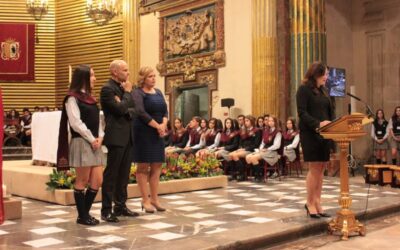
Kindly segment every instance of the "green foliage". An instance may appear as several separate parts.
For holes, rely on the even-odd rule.
[[[75,169],[71,168],[71,170],[67,171],[58,171],[54,168],[52,173],[49,175],[50,179],[50,181],[46,183],[47,187],[47,190],[54,191],[52,190],[59,189],[73,189],[73,186],[76,178],[76,174]]]
[[[162,165],[160,177],[160,181],[165,181],[177,179],[200,177],[208,177],[222,175],[223,173],[222,169],[220,168],[221,164],[219,160],[215,158],[215,156],[211,154],[206,154],[200,157],[196,157],[193,155],[186,156],[183,154],[180,155],[176,154],[172,154],[166,158],[166,162]],[[75,169],[71,168],[71,171],[62,171],[58,172],[55,168],[50,175],[50,181],[46,183],[47,187],[47,190],[64,189],[72,189],[75,181],[76,175]],[[132,163],[129,179],[129,183],[136,183],[136,178],[137,166]]]

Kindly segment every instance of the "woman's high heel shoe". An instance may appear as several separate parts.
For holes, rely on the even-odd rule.
[[[312,218],[317,218],[315,219],[320,218],[320,215],[318,214],[311,214],[309,211],[307,204],[305,204],[304,207],[306,211],[308,217],[309,215],[311,219]]]
[[[156,208],[156,210],[159,212],[163,212],[167,210],[163,207],[159,206],[155,203],[151,202],[151,205]]]
[[[331,217],[331,215],[326,213],[319,213],[317,214],[321,217],[327,217],[327,218]]]
[[[147,213],[154,213],[155,211],[155,210],[151,208],[145,207],[143,203],[141,203],[142,212],[143,210]]]

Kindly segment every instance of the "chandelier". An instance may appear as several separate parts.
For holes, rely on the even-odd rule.
[[[88,16],[96,23],[100,25],[102,25],[108,23],[111,19],[119,14],[116,8],[116,0],[87,0],[87,5],[86,7]]]
[[[42,16],[48,12],[48,0],[27,0],[26,2],[28,13],[32,14],[35,20],[41,20]]]

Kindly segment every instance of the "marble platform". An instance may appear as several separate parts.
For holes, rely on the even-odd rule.
[[[53,172],[53,167],[41,166],[35,166],[31,165],[31,161],[4,161],[3,166],[3,183],[7,185],[8,190],[11,194],[20,196],[63,205],[74,205],[75,201],[73,195],[73,190],[67,189],[57,189],[53,191],[47,190],[46,182],[50,181],[49,176]],[[159,194],[166,194],[191,191],[214,188],[225,187],[227,184],[227,177],[222,175],[218,176],[199,178],[192,178],[173,180],[160,182],[159,189]],[[128,184],[128,197],[131,198],[141,196],[137,184]],[[101,187],[95,201],[101,201]]]

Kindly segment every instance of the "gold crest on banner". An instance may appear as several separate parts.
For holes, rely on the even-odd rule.
[[[7,60],[5,61],[14,60],[18,60],[20,57],[20,43],[14,39],[10,38],[2,42],[1,43],[1,56],[2,60]]]

